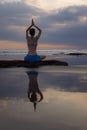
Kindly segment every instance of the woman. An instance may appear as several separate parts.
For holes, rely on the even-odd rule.
[[[39,61],[45,58],[47,56],[41,56],[37,55],[37,52],[36,52],[38,40],[40,38],[42,31],[40,28],[35,25],[33,20],[32,18],[32,23],[28,28],[26,31],[26,37],[28,48],[28,53],[25,57],[24,60],[27,61],[33,62],[38,61]],[[38,31],[38,33],[35,37],[35,28],[34,30],[35,27]],[[32,28],[33,26],[34,28]]]

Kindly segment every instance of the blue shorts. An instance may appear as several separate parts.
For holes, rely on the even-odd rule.
[[[42,58],[38,55],[31,55],[27,54],[24,58],[24,61],[28,61],[33,62],[42,60],[40,59]]]

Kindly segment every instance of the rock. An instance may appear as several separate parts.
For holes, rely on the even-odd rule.
[[[83,55],[87,55],[87,53],[82,53],[76,52],[78,53],[70,53],[66,55],[78,56]]]
[[[68,63],[63,61],[53,60],[46,60],[35,62],[31,62],[20,60],[0,60],[0,68],[4,68],[17,67],[21,67],[34,68],[41,66],[53,65],[60,66],[68,66]]]

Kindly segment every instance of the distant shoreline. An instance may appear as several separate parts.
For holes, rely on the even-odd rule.
[[[42,55],[67,55],[76,56],[87,55],[87,50],[65,50],[67,49],[63,50],[58,50],[60,49],[56,50],[37,50],[37,54]],[[0,50],[0,55],[23,55],[21,54],[26,55],[27,51],[28,50]]]

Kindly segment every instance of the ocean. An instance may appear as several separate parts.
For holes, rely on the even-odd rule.
[[[36,68],[26,68],[22,67],[16,68],[18,67],[8,68],[0,68],[0,130],[16,130],[20,129],[23,130],[37,130],[35,129],[42,130],[87,130],[87,54],[86,56],[87,50],[38,50],[38,54],[40,55],[44,54],[47,56],[46,59],[55,59],[68,62],[69,66],[48,66]],[[24,57],[27,53],[27,51],[11,50],[13,51],[5,50],[0,50],[0,60],[8,60],[19,59],[23,60]],[[86,53],[83,55],[69,55],[69,53]]]
[[[39,55],[46,55],[46,60],[51,59],[53,59],[65,61],[69,63],[69,65],[82,65],[86,66],[87,64],[87,49],[83,50],[60,50],[56,49],[58,50],[38,50],[37,53]],[[3,60],[24,60],[25,55],[27,54],[27,50],[0,50],[0,59]],[[76,53],[85,54],[83,55],[76,55],[72,56],[74,55],[68,55],[71,53]]]

